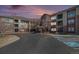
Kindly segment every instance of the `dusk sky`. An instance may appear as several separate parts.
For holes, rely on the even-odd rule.
[[[40,18],[40,16],[46,13],[47,14],[52,14],[65,9],[72,7],[72,5],[12,5],[14,6],[8,5],[0,5],[0,16],[22,16],[28,18]]]

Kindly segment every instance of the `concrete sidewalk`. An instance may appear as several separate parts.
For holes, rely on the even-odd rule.
[[[58,39],[61,39],[63,41],[79,41],[79,35],[65,35],[53,34],[46,34],[52,36]]]
[[[12,35],[7,35],[0,37],[0,48],[1,48],[14,42],[20,39],[18,36]]]

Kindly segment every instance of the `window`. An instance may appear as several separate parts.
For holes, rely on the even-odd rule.
[[[56,22],[51,22],[51,25],[56,25]]]
[[[18,22],[18,20],[13,20],[16,22]]]
[[[72,17],[76,16],[76,12],[74,11],[69,11],[68,13],[68,17]]]
[[[74,27],[68,27],[68,31],[70,32],[74,32],[75,28],[74,30]]]
[[[55,20],[56,18],[56,16],[52,16],[51,19],[51,20]]]
[[[63,27],[59,27],[61,28],[58,28],[58,32],[63,32]]]
[[[63,21],[58,21],[58,25],[63,25]]]
[[[74,24],[75,23],[74,19],[68,19],[68,24]]]
[[[63,14],[59,14],[58,16],[57,14],[57,19],[62,19],[63,18]]]
[[[14,24],[15,27],[18,27],[18,24]]]
[[[51,28],[51,31],[56,31],[56,28]]]
[[[20,29],[15,29],[15,32],[18,32],[19,30]]]

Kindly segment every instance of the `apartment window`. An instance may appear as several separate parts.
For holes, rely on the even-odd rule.
[[[51,28],[51,31],[56,31],[56,28]]]
[[[63,14],[59,14],[58,16],[57,14],[57,19],[62,19],[63,18]]]
[[[15,32],[18,32],[19,30],[20,29],[15,29]]]
[[[56,16],[52,16],[51,19],[51,20],[55,20],[56,18]]]
[[[59,27],[61,28],[58,28],[58,32],[63,32],[63,27]]]
[[[72,17],[76,16],[76,12],[74,11],[69,11],[68,13],[68,17]]]
[[[56,22],[51,22],[51,25],[56,25]]]
[[[18,22],[18,20],[13,20],[16,22]]]
[[[75,19],[68,19],[68,24],[74,24],[75,23]]]
[[[73,27],[68,27],[68,32],[74,32],[75,30],[75,28]]]
[[[18,24],[14,24],[15,27],[18,27]]]
[[[58,21],[58,23],[57,21],[58,25],[63,25],[63,21]]]

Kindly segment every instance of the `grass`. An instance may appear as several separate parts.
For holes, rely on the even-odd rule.
[[[79,38],[79,35],[64,35],[61,37],[68,38]]]

